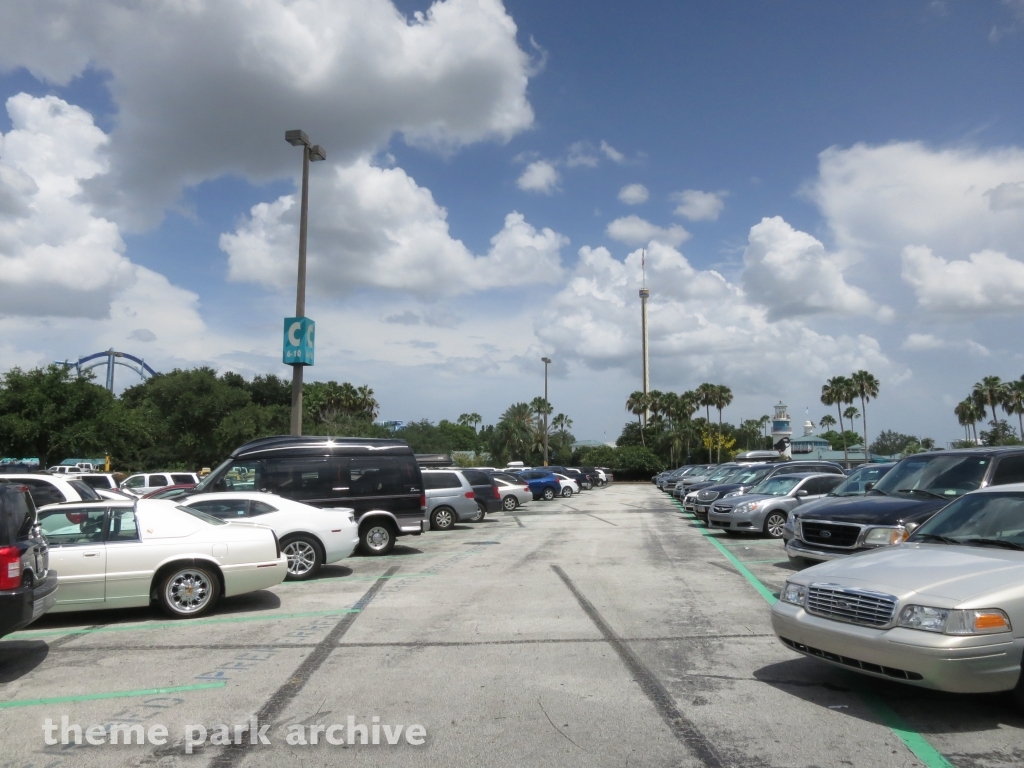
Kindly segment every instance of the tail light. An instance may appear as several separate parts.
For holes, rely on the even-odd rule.
[[[21,553],[18,547],[10,546],[0,548],[0,589],[15,589],[21,585],[22,577],[22,572]]]
[[[475,499],[476,495],[474,491],[469,491],[464,494],[466,498]]]
[[[496,486],[492,486],[493,492],[493,498],[499,500],[501,498],[499,490]]]
[[[525,491],[529,491],[530,490],[530,486],[528,484],[524,484],[523,486],[523,490]]]
[[[420,504],[421,510],[425,515],[427,508],[425,492],[420,494]]]

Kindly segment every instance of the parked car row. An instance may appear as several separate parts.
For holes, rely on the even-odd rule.
[[[925,688],[960,693],[1011,692],[1019,707],[1024,707],[1024,446],[937,451],[915,454],[894,463],[860,466],[822,495],[812,493],[828,474],[792,472],[794,461],[743,496],[725,496],[711,505],[708,526],[732,532],[755,529],[761,519],[764,534],[785,539],[787,556],[798,570],[788,578],[771,610],[772,627],[782,643],[798,653],[877,678],[895,680]]]
[[[407,443],[399,440],[316,437],[272,437],[244,444],[203,480],[191,473],[142,473],[117,484],[112,475],[99,472],[0,474],[0,635],[17,630],[49,610],[55,612],[144,606],[156,602],[172,617],[195,617],[211,611],[220,598],[273,586],[283,580],[311,579],[322,566],[348,558],[357,549],[370,556],[390,553],[398,538],[482,520],[486,514],[607,484],[611,474],[585,468],[455,468],[421,469]]]

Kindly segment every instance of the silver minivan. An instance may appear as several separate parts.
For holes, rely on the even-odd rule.
[[[465,521],[477,522],[483,519],[485,514],[477,503],[473,488],[461,471],[452,469],[439,470],[421,469],[427,506],[427,516],[432,530],[448,530],[456,523]]]

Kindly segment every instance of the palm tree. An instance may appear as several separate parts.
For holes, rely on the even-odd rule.
[[[856,407],[852,405],[845,409],[843,414],[847,419],[850,423],[852,428],[855,419],[860,416],[860,412]]]
[[[1006,394],[1006,384],[997,376],[985,376],[981,382],[974,384],[973,393],[979,401],[989,406],[992,411],[992,422],[995,423],[997,419],[996,412],[996,406],[1002,404]]]
[[[975,407],[973,402],[969,397],[956,405],[953,410],[958,419],[958,423],[965,428],[965,440],[969,441],[971,437],[970,428],[974,421],[974,417]]]
[[[1017,381],[1007,382],[1005,392],[1003,403],[1003,407],[1007,414],[1018,414],[1021,439],[1024,440],[1024,406],[1024,376],[1022,379]]]
[[[520,402],[509,407],[502,415],[496,427],[500,443],[514,457],[523,458],[533,443],[535,433],[533,417],[530,404]]]
[[[716,385],[708,383],[702,383],[697,387],[696,392],[697,399],[699,406],[706,408],[706,420],[710,424],[710,408],[714,405]]]
[[[633,392],[626,401],[626,410],[637,416],[641,436],[642,444],[645,448],[645,441],[642,416],[647,412],[649,405],[649,396],[643,392],[638,390]]]
[[[722,425],[722,415],[723,409],[729,405],[733,399],[733,395],[730,388],[724,385],[715,385],[714,400],[713,404],[719,412],[718,447],[717,463],[721,463]]]
[[[864,440],[865,459],[869,461],[870,457],[868,446],[866,419],[866,403],[872,398],[878,398],[880,383],[871,373],[865,370],[858,370],[849,378],[852,383],[852,394],[859,396],[861,403],[862,421]]]
[[[464,426],[471,426],[474,430],[475,433],[479,424],[482,423],[482,417],[476,413],[465,413],[458,416],[457,423]]]
[[[822,388],[820,400],[825,405],[836,405],[839,418],[840,434],[843,440],[844,460],[844,466],[848,466],[848,448],[845,438],[845,430],[843,422],[842,405],[846,403],[851,386],[850,380],[843,376],[836,376],[829,379]]]
[[[664,394],[658,390],[650,390],[648,393],[648,412],[653,415],[664,414],[664,409],[665,403],[663,403]]]
[[[819,422],[819,426],[823,429],[827,431],[836,425],[836,420],[827,413]]]
[[[761,429],[764,430],[765,436],[766,440],[768,437],[768,433],[767,426],[771,421],[771,417],[766,414],[758,419],[758,423]]]

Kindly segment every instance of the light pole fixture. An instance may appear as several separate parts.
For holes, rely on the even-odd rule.
[[[545,377],[544,398],[545,405],[543,438],[544,458],[543,465],[548,467],[548,417],[547,408],[549,407],[548,398],[548,365],[552,362],[550,358],[545,357],[540,358],[544,364]]]
[[[285,134],[286,141],[293,146],[303,146],[303,154],[299,239],[298,269],[295,317],[285,319],[283,362],[292,366],[291,435],[302,435],[302,409],[303,367],[313,364],[315,322],[305,316],[306,261],[309,163],[326,159],[326,152],[321,146],[311,144],[308,136],[302,130],[288,130]]]

